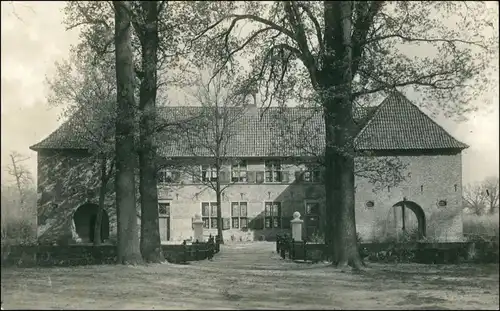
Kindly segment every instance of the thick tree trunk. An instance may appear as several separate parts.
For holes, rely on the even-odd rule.
[[[145,13],[146,21],[142,30],[141,38],[142,54],[142,67],[143,75],[140,88],[140,147],[139,151],[140,185],[139,185],[141,208],[141,227],[140,246],[143,259],[147,262],[160,262],[163,260],[161,250],[161,243],[159,230],[158,209],[158,204],[156,158],[156,147],[154,138],[155,134],[156,116],[157,58],[158,34],[157,22],[158,14],[156,1],[143,1],[141,4]]]
[[[325,161],[326,165],[325,170],[326,210],[325,242],[329,245],[330,254],[334,264],[343,267],[348,264],[358,270],[362,263],[359,256],[355,220],[355,193],[353,131],[352,106],[342,103],[343,99],[338,99],[326,105],[332,108],[341,108],[331,111],[325,109],[326,142]]]
[[[134,140],[135,124],[134,71],[131,39],[130,4],[126,1],[114,1],[115,15],[115,43],[116,65],[117,97],[117,113],[115,127],[116,143],[116,176],[115,181],[117,216],[118,246],[118,263],[128,264],[142,263],[137,226],[134,170],[136,165],[136,153]]]
[[[354,157],[354,132],[353,107],[351,99],[351,85],[352,79],[351,66],[352,62],[351,43],[351,28],[352,4],[346,0],[337,2],[325,2],[325,46],[329,52],[323,61],[326,65],[321,76],[321,87],[323,102],[326,132],[325,140],[326,146],[325,154],[326,172],[325,186],[327,195],[326,202],[327,239],[332,253],[333,264],[343,268],[349,264],[355,269],[360,269],[362,264],[359,254],[357,242],[355,218]]]
[[[333,146],[335,131],[334,132],[335,125],[335,121],[332,114],[325,110],[324,115],[326,132],[325,143],[325,185],[326,203],[324,231],[325,231],[325,242],[328,247],[329,253],[329,258],[333,261],[335,261],[335,248],[334,250],[335,226],[336,220],[334,207],[338,205],[338,202],[334,201],[339,197],[340,192],[339,185],[336,183],[339,179],[335,177],[336,171],[336,156],[335,147]]]

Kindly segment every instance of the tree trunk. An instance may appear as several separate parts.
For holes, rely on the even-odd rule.
[[[325,239],[325,243],[328,247],[329,258],[333,261],[335,261],[335,251],[333,242],[335,237],[335,224],[336,220],[334,207],[339,204],[334,200],[339,197],[340,191],[339,187],[336,183],[338,180],[335,175],[336,171],[335,167],[336,163],[335,162],[336,158],[335,147],[333,146],[334,136],[335,121],[332,114],[331,114],[325,109],[324,114],[326,134],[325,139],[325,190],[326,198],[325,221],[324,225]]]
[[[220,180],[217,180],[216,185],[216,191],[217,211],[217,231],[219,238],[220,244],[224,244],[223,233],[222,211],[221,207],[222,199],[222,197],[220,184]],[[220,175],[218,175],[218,178],[220,178]],[[220,174],[220,173],[221,172],[217,173]]]
[[[360,269],[362,265],[358,250],[355,219],[354,156],[354,133],[353,107],[351,99],[351,85],[352,81],[351,66],[352,62],[351,43],[351,28],[352,4],[346,0],[337,2],[325,2],[325,47],[330,51],[324,59],[325,66],[321,80],[326,134],[325,139],[326,147],[325,151],[326,175],[325,185],[327,205],[326,210],[327,232],[327,238],[332,254],[333,264],[343,268],[349,264],[355,269]]]
[[[126,1],[114,1],[115,15],[115,43],[116,65],[117,99],[117,114],[115,124],[116,177],[115,182],[117,215],[118,249],[118,262],[124,264],[136,264],[142,262],[137,227],[134,171],[136,164],[136,153],[134,139],[135,111],[133,58],[131,40],[130,4]]]
[[[141,208],[141,226],[140,247],[143,258],[146,262],[162,262],[161,243],[159,230],[158,207],[156,156],[156,147],[154,138],[155,134],[156,117],[157,57],[158,35],[157,21],[158,15],[156,1],[143,1],[141,4],[145,13],[146,21],[140,38],[142,50],[142,66],[143,76],[140,88],[140,147],[139,151],[140,185],[139,185]]]
[[[104,207],[105,197],[107,184],[108,180],[106,162],[106,157],[101,157],[100,170],[100,185],[99,196],[98,209],[95,222],[94,229],[94,238],[93,245],[96,246],[100,245],[102,241],[101,226],[102,228],[102,218]]]
[[[21,207],[25,206],[24,205],[24,194],[22,188],[20,177],[20,175],[18,171],[16,160],[14,155],[10,154],[12,165],[14,176],[16,180],[16,184],[18,189]]]

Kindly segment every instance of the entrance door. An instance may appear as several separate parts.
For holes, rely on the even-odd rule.
[[[310,239],[319,229],[320,219],[320,207],[318,202],[307,202],[306,200],[305,207],[305,215],[306,239]]]
[[[162,242],[165,241],[169,241],[170,239],[170,203],[168,202],[163,202],[158,204],[159,214],[159,228],[160,238]]]

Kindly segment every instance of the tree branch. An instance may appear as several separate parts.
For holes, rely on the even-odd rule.
[[[372,38],[362,43],[362,45],[365,45],[379,41],[392,38],[398,38],[405,42],[424,42],[428,43],[433,42],[438,42],[452,44],[459,43],[477,46],[488,51],[489,47],[485,45],[478,41],[473,41],[458,39],[431,38],[418,38],[410,37],[399,34],[391,34]]]
[[[228,53],[227,57],[225,59],[218,69],[215,70],[212,76],[209,81],[209,83],[220,73],[229,61],[233,55],[240,51],[244,48],[255,39],[258,35],[266,32],[273,29],[272,27],[266,27],[255,32],[242,44],[238,47],[232,51]],[[225,42],[226,50],[228,50],[228,39],[231,32],[235,24],[235,22],[233,22],[230,27],[225,33],[223,36],[225,37]]]
[[[352,65],[351,70],[352,72],[352,76],[355,76],[362,58],[364,44],[363,44],[366,40],[369,30],[373,23],[374,18],[381,8],[384,2],[382,1],[374,1],[371,3],[363,1],[358,1],[355,8],[357,13],[357,17],[354,23],[354,30],[352,36],[352,43],[353,47],[352,52]]]
[[[316,76],[316,63],[309,49],[303,23],[301,19],[297,9],[294,1],[286,1],[284,4],[287,17],[294,30],[294,36],[290,38],[292,38],[298,45],[302,55],[301,59],[306,67],[310,73],[311,78]]]
[[[85,19],[85,21],[84,22],[80,22],[67,27],[66,30],[70,30],[80,26],[88,24],[95,25],[104,25],[107,30],[111,30],[111,28],[107,22],[105,20],[101,19],[97,19],[91,16],[84,7],[81,6],[80,3],[75,3],[78,9],[78,11],[82,14]]]
[[[312,22],[314,26],[316,31],[316,35],[320,49],[318,55],[322,54],[324,50],[324,43],[322,39],[323,35],[321,29],[321,27],[318,21],[311,11],[309,7],[304,3],[299,1],[298,6],[304,10],[309,18]]]

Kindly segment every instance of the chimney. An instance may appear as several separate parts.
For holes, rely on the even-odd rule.
[[[253,103],[247,104],[244,105],[246,111],[245,112],[250,115],[257,116],[257,117],[261,115],[259,115],[259,110],[257,106],[256,93],[251,93],[248,95],[252,96],[253,100]]]

